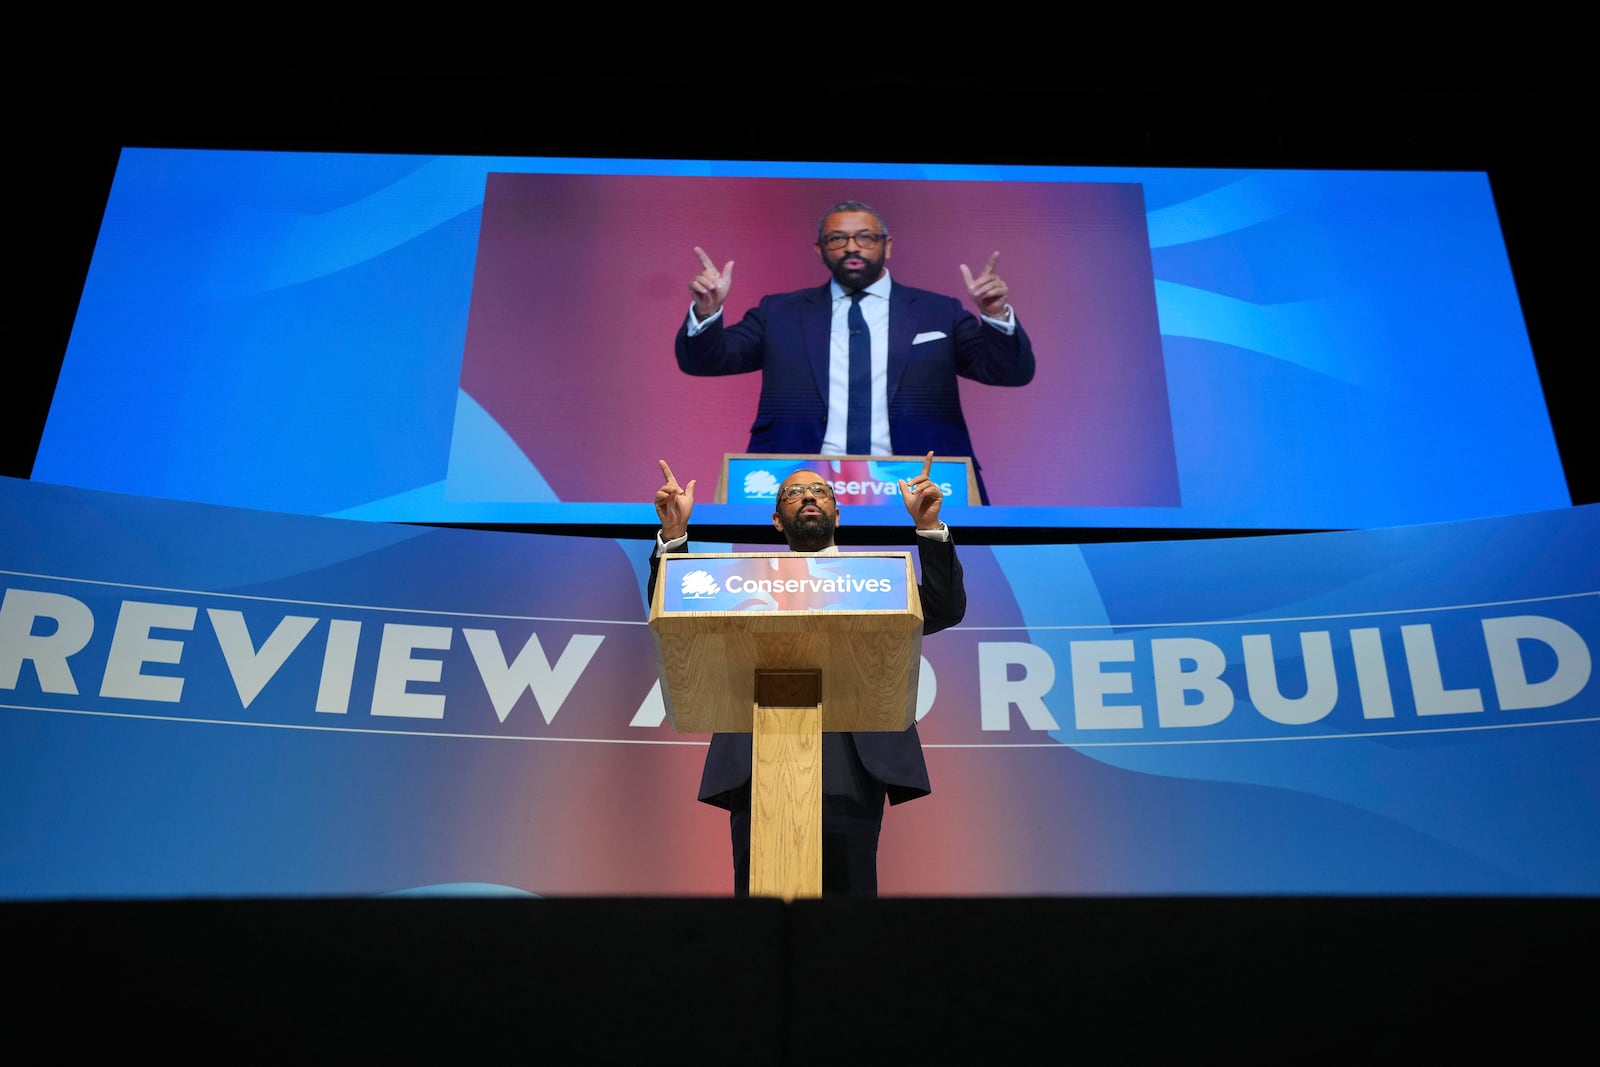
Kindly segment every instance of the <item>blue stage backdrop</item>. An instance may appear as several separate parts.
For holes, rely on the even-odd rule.
[[[725,814],[694,801],[706,737],[676,733],[664,719],[643,595],[649,543],[406,526],[246,510],[10,480],[0,482],[0,781],[0,896],[6,899],[442,893],[721,895],[731,890]],[[1600,506],[1587,506],[1461,522],[1321,534],[1159,543],[960,548],[972,604],[963,625],[925,640],[918,710],[935,792],[887,813],[881,875],[886,894],[1426,894],[1593,895],[1600,893],[1600,697],[1591,668],[1600,630]],[[769,549],[765,544],[693,546],[708,551]]]

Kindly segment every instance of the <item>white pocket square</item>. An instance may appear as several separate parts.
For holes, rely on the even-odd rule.
[[[941,331],[928,331],[917,334],[911,344],[916,345],[926,342],[945,338],[946,334]]]

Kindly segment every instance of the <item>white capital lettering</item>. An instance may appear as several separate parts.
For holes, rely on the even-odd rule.
[[[664,697],[661,682],[658,678],[630,721],[629,726],[651,728],[661,726],[666,720],[666,713]]]
[[[1298,635],[1306,683],[1306,692],[1298,698],[1284,697],[1278,682],[1275,658],[1270,634],[1254,634],[1242,636],[1248,695],[1256,708],[1266,718],[1283,725],[1304,725],[1323,719],[1336,705],[1338,689],[1332,654],[1330,634],[1326,631],[1308,631]]]
[[[449,650],[453,634],[450,628],[388,623],[384,627],[370,713],[377,716],[442,719],[444,714],[444,694],[414,693],[407,691],[407,684],[412,681],[438,682],[442,674],[442,661],[435,659],[414,660],[411,653],[416,649]]]
[[[531,691],[547,725],[552,721],[583,671],[602,643],[603,636],[578,634],[572,636],[554,667],[548,661],[537,633],[532,632],[513,663],[507,665],[497,632],[492,630],[464,629],[464,634],[499,720],[502,724],[525,690]]]
[[[1162,638],[1151,640],[1151,646],[1159,726],[1165,727],[1187,726],[1194,727],[1215,725],[1230,714],[1235,702],[1234,693],[1220,677],[1227,664],[1223,651],[1211,642],[1196,638]],[[1201,693],[1201,700],[1191,705],[1185,701],[1187,692]],[[1185,663],[1195,664],[1192,670],[1185,670]]]
[[[937,693],[937,681],[933,667],[926,656],[922,656],[919,668],[917,702],[914,721],[920,722],[931,708]]]
[[[1107,662],[1131,662],[1134,658],[1134,643],[1130,640],[1103,640],[1071,642],[1071,662],[1076,724],[1079,729],[1137,729],[1143,727],[1142,707],[1136,703],[1114,706],[1105,705],[1103,698],[1106,694],[1133,692],[1132,673],[1127,671],[1108,672],[1101,669]]]
[[[980,714],[981,730],[1004,731],[1010,727],[1009,708],[1015,704],[1030,729],[1049,731],[1060,728],[1044,703],[1043,697],[1055,684],[1055,666],[1048,653],[1027,642],[983,642],[979,644]],[[1024,676],[1015,680],[1008,679],[1009,667],[1012,663],[1024,667]]]
[[[329,628],[315,709],[317,713],[347,714],[352,690],[361,625],[357,620],[329,620]]]
[[[1350,646],[1356,669],[1356,680],[1364,717],[1368,719],[1394,718],[1395,714],[1385,658],[1379,630],[1375,628],[1358,628],[1349,631]]]
[[[248,707],[317,622],[317,618],[288,615],[281,620],[258,650],[254,648],[242,612],[236,610],[206,609],[243,707]]]
[[[0,604],[0,689],[16,689],[23,661],[32,662],[42,692],[77,695],[78,691],[67,660],[86,646],[92,635],[94,624],[92,611],[80,601],[61,594],[8,587]],[[52,633],[32,633],[40,618],[49,619],[55,623]]]
[[[1431,624],[1414,624],[1401,627],[1401,631],[1417,712],[1421,716],[1481,712],[1484,708],[1480,690],[1473,688],[1445,690]]]
[[[1592,657],[1581,635],[1565,623],[1543,616],[1525,615],[1481,620],[1499,707],[1503,710],[1522,710],[1554,706],[1569,700],[1583,690],[1591,677]],[[1538,641],[1549,647],[1556,655],[1556,670],[1541,682],[1529,683],[1519,644],[1523,641]]]
[[[176,703],[180,701],[184,680],[180,677],[143,675],[140,670],[145,663],[178,664],[183,650],[183,641],[150,637],[151,629],[192,630],[198,609],[190,606],[123,601],[113,635],[100,692],[100,696]]]

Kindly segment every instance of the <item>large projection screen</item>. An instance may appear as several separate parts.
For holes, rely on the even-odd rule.
[[[993,506],[951,509],[964,527],[1167,530],[1296,530],[1374,527],[1535,511],[1571,503],[1488,179],[1483,171],[1071,167],[437,155],[131,147],[122,152],[31,477],[63,485],[305,514],[401,522],[541,525],[648,524],[658,458],[709,487],[724,454],[745,452],[759,377],[692,378],[676,369],[671,338],[686,311],[696,245],[738,265],[731,319],[765,295],[824,283],[812,244],[821,210],[846,197],[872,202],[896,237],[890,272],[899,283],[959,294],[961,263],[980,265],[994,251],[1039,360],[1035,380],[1015,389],[963,382],[961,397]],[[698,521],[764,524],[766,508],[702,503]],[[900,525],[898,508],[854,508],[851,526]]]

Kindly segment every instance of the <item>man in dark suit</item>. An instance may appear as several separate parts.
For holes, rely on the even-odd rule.
[[[1008,301],[1009,289],[995,271],[997,251],[976,277],[961,263],[961,274],[981,317],[971,314],[956,298],[892,283],[886,268],[893,242],[876,210],[855,200],[831,207],[820,222],[815,248],[833,278],[821,287],[765,297],[736,324],[724,327],[722,309],[732,283],[734,260],[718,270],[705,250],[695,247],[702,269],[689,284],[694,301],[674,345],[679,368],[690,375],[713,376],[761,371],[762,387],[747,452],[834,455],[919,455],[930,450],[941,456],[972,456],[982,502],[989,502],[960,401],[958,377],[990,385],[1023,386],[1032,380],[1036,367],[1030,342]],[[852,367],[851,337],[863,341],[861,361]]]
[[[902,732],[823,733],[822,891],[824,895],[847,894],[875,896],[877,892],[877,850],[885,802],[897,804],[927,795],[931,788],[915,723]],[[919,591],[926,635],[958,624],[965,615],[966,598],[961,567],[947,526],[939,518],[943,493],[930,476],[934,454],[929,451],[922,474],[898,483],[906,508],[914,521],[921,573]],[[730,811],[736,895],[749,895],[752,757],[751,734],[713,734],[697,799]],[[780,486],[773,521],[793,552],[836,554],[835,536],[840,511],[825,477],[804,468],[789,475]],[[661,526],[651,559],[648,592],[652,602],[661,554],[685,551],[696,481],[680,486],[664,460],[659,464],[665,481],[653,498]]]

